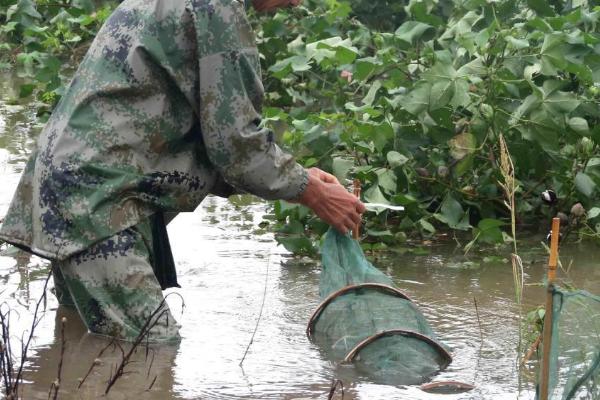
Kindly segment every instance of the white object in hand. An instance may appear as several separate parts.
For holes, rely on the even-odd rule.
[[[387,210],[400,211],[404,210],[404,206],[397,206],[380,203],[364,203],[365,206],[367,211],[378,212],[380,212],[387,209]]]

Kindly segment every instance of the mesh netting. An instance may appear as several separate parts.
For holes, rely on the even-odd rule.
[[[552,337],[550,359],[549,398],[557,400],[580,399],[600,399],[600,298],[585,291],[567,291],[554,286],[553,291],[553,311]]]
[[[320,294],[323,301],[312,316],[308,329],[309,336],[334,359],[354,363],[358,371],[381,383],[406,384],[420,384],[450,363],[451,358],[446,349],[437,342],[435,334],[420,311],[408,297],[396,288],[388,277],[367,261],[358,243],[350,238],[339,234],[333,229],[327,233],[322,249],[322,273],[320,281]]]

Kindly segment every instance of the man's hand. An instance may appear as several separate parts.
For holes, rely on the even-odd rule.
[[[309,175],[313,174],[315,176],[320,180],[326,183],[339,183],[338,179],[333,175],[326,172],[318,168],[312,168],[308,169],[308,171]]]
[[[309,179],[307,187],[298,200],[298,202],[312,209],[317,216],[343,234],[354,228],[361,221],[361,215],[365,210],[364,204],[356,197],[345,189],[334,176],[323,171],[317,168],[308,169]]]

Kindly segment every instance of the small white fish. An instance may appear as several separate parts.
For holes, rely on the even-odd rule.
[[[365,206],[367,211],[373,212],[377,212],[378,213],[384,210],[400,211],[404,210],[404,206],[397,206],[380,203],[364,203]]]

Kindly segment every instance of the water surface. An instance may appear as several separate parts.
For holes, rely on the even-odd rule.
[[[534,363],[519,374],[517,348],[519,340],[519,309],[515,304],[511,263],[500,260],[484,262],[484,257],[491,255],[508,258],[509,249],[483,254],[474,251],[467,259],[452,241],[442,240],[426,247],[427,255],[396,252],[376,255],[373,261],[393,278],[394,282],[415,300],[443,342],[452,349],[453,363],[433,380],[456,380],[477,385],[473,392],[450,395],[434,395],[423,392],[417,387],[379,385],[357,376],[351,367],[331,363],[320,350],[305,337],[305,330],[310,314],[318,303],[319,262],[306,258],[295,258],[276,243],[272,234],[266,233],[258,226],[271,208],[267,203],[238,198],[233,202],[211,196],[193,213],[180,214],[168,227],[181,285],[168,300],[181,325],[182,342],[174,346],[153,346],[150,351],[139,350],[127,368],[128,373],[115,384],[107,398],[183,399],[325,399],[333,379],[342,379],[346,392],[345,399],[527,399],[534,398]],[[50,385],[56,378],[61,349],[61,318],[66,317],[65,331],[66,345],[59,398],[94,398],[104,391],[110,371],[120,360],[120,350],[114,346],[106,349],[81,388],[77,386],[108,341],[86,333],[76,314],[59,306],[49,293],[42,320],[36,329],[22,389],[26,399],[47,399]],[[36,123],[35,106],[14,106],[14,78],[0,74],[0,217],[5,213],[39,129]],[[35,305],[41,294],[48,271],[48,261],[20,252],[0,257],[0,301],[13,310],[13,346],[18,347],[22,331],[28,330]],[[572,264],[570,278],[575,285],[600,294],[600,269],[595,258],[597,248],[592,245],[572,245],[561,250],[564,265]],[[546,257],[538,240],[530,239],[522,247],[526,276],[524,311],[544,303],[542,282]],[[243,365],[239,365],[256,328],[256,333],[247,353]]]

